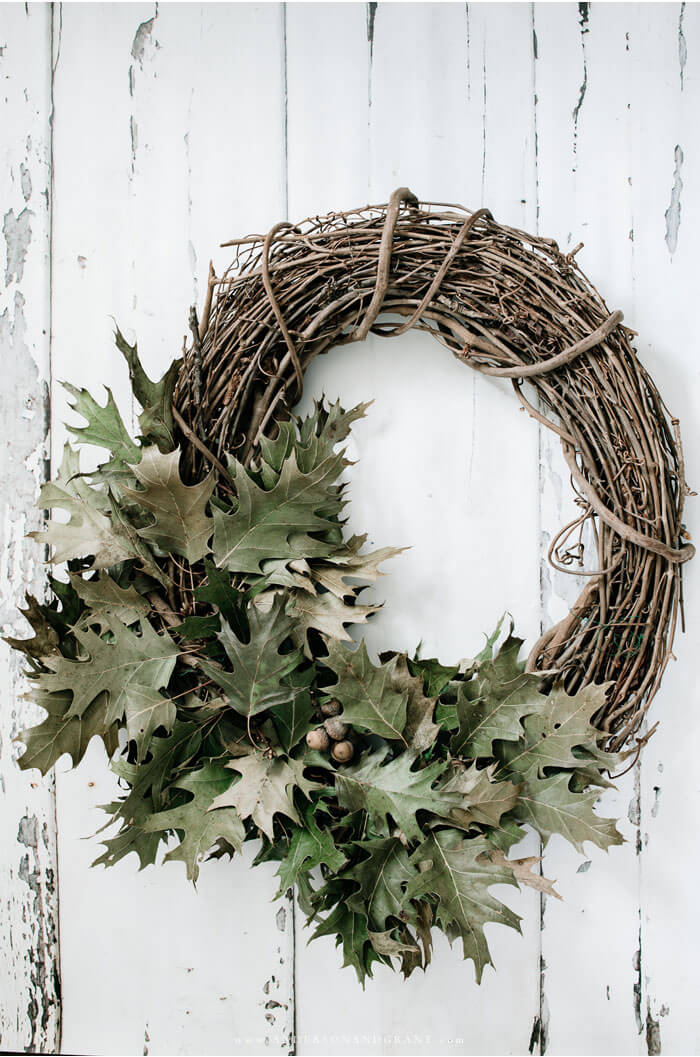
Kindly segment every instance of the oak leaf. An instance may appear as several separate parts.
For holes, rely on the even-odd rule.
[[[431,896],[437,899],[436,920],[447,934],[461,936],[465,959],[474,960],[477,982],[480,982],[485,966],[492,963],[483,925],[492,922],[499,922],[520,931],[519,916],[489,893],[489,888],[496,884],[516,884],[513,871],[481,857],[491,848],[485,838],[467,839],[454,830],[441,830],[432,834],[412,855],[410,863],[418,869],[408,883],[406,893],[408,898]]]
[[[233,459],[231,465],[238,497],[237,508],[228,514],[214,507],[214,528],[213,553],[218,567],[241,573],[260,574],[262,562],[272,559],[292,560],[327,555],[333,551],[334,545],[309,534],[325,532],[335,524],[330,518],[339,512],[343,504],[338,494],[330,489],[344,465],[340,455],[330,456],[308,474],[304,474],[297,465],[296,453],[284,461],[278,482],[267,491],[257,485],[244,468]]]
[[[107,693],[106,726],[126,718],[130,736],[136,740],[140,759],[144,756],[153,730],[160,725],[170,728],[174,719],[174,709],[171,701],[156,692],[167,685],[174,669],[178,648],[166,633],[158,634],[146,619],[141,622],[141,635],[137,634],[112,616],[105,616],[104,623],[114,641],[108,642],[90,629],[75,629],[74,634],[86,656],[78,660],[56,657],[47,658],[46,665],[50,670],[36,677],[40,688],[50,692],[71,690],[74,696],[65,717],[81,716],[98,695]]]
[[[403,733],[406,723],[408,692],[394,689],[394,682],[398,661],[396,656],[384,664],[374,665],[369,658],[364,639],[356,650],[351,650],[335,640],[331,640],[326,643],[330,653],[320,662],[336,674],[338,681],[329,690],[340,702],[343,707],[343,719],[353,725],[357,725],[385,738],[397,740],[407,746],[407,740]]]
[[[222,808],[234,808],[242,819],[250,818],[271,842],[274,838],[273,821],[276,814],[282,814],[297,824],[301,824],[293,799],[293,789],[296,784],[296,776],[289,764],[282,757],[269,757],[257,752],[228,762],[227,768],[239,772],[242,777],[215,799],[210,810]]]
[[[209,761],[200,768],[182,776],[174,783],[174,787],[192,794],[192,799],[184,804],[150,816],[139,827],[146,833],[168,830],[184,831],[179,844],[165,855],[165,861],[181,860],[186,864],[188,878],[196,882],[199,872],[199,863],[220,837],[240,852],[245,835],[243,823],[237,812],[229,806],[217,807],[217,803],[233,780],[231,772],[221,764]]]
[[[384,932],[393,918],[399,921],[412,921],[416,914],[407,899],[405,889],[415,873],[404,844],[396,837],[370,839],[353,842],[361,851],[367,854],[367,858],[352,865],[343,875],[343,881],[352,881],[359,887],[346,900],[348,908],[366,917],[369,928],[377,932]]]
[[[121,490],[126,497],[154,516],[154,523],[137,529],[141,537],[164,553],[182,555],[191,565],[200,560],[208,551],[208,541],[214,530],[214,520],[205,512],[214,488],[213,474],[209,474],[204,480],[194,485],[184,485],[179,470],[180,448],[166,454],[161,453],[156,445],[144,448],[140,462],[130,467],[141,488],[135,489],[122,485]]]
[[[290,888],[298,881],[300,874],[307,873],[313,868],[323,864],[336,874],[346,862],[346,857],[335,844],[332,833],[318,826],[314,817],[314,806],[310,803],[304,813],[303,828],[295,828],[288,850],[277,871],[280,882],[278,896]]]
[[[422,831],[417,816],[420,812],[450,821],[452,811],[461,806],[462,794],[438,791],[433,787],[445,771],[445,762],[438,760],[418,770],[411,770],[417,755],[414,751],[405,751],[389,762],[383,763],[386,751],[380,749],[365,756],[356,764],[338,770],[335,777],[338,800],[341,806],[353,811],[367,810],[373,828],[379,833],[389,835],[393,829],[390,818],[408,840],[421,839]]]
[[[307,688],[294,685],[287,677],[300,665],[302,658],[298,650],[281,654],[280,649],[293,630],[294,622],[285,612],[285,600],[277,597],[268,612],[263,612],[254,605],[249,606],[247,613],[249,628],[249,641],[243,642],[223,619],[218,638],[234,670],[229,672],[203,659],[198,662],[201,669],[222,688],[233,710],[249,718],[271,708],[290,704]]]
[[[541,677],[523,672],[524,666],[516,660],[523,640],[509,635],[495,658],[481,662],[473,679],[459,683],[457,702],[458,732],[452,737],[451,748],[453,755],[487,758],[494,755],[493,741],[518,741],[522,733],[522,720],[527,716],[542,709],[544,699],[540,692]]]
[[[113,520],[106,516],[109,509],[109,497],[102,491],[92,487],[79,475],[79,456],[66,443],[62,462],[55,479],[41,486],[38,503],[41,507],[51,510],[58,508],[67,511],[70,517],[66,524],[51,520],[44,531],[29,532],[30,537],[53,548],[52,559],[56,564],[70,559],[93,557],[92,568],[101,569],[138,556],[128,538],[116,528]]]
[[[32,694],[34,701],[48,712],[46,718],[37,725],[22,731],[16,739],[27,747],[18,761],[19,767],[24,770],[37,767],[44,776],[66,752],[71,758],[73,766],[77,765],[83,757],[92,738],[98,736],[103,739],[108,755],[112,756],[118,745],[118,726],[108,715],[108,699],[105,693],[96,695],[80,715],[71,714],[71,696],[69,691],[46,693],[39,691]]]

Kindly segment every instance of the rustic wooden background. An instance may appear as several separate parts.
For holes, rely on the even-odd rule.
[[[226,263],[219,241],[311,213],[386,200],[392,188],[406,183],[422,198],[488,206],[498,219],[556,237],[565,248],[586,242],[578,260],[639,335],[639,353],[683,427],[691,485],[700,481],[700,344],[696,322],[700,233],[700,8],[695,4],[126,4],[0,5],[0,206],[5,258],[0,286],[0,619],[4,633],[23,633],[15,608],[26,588],[43,590],[40,548],[23,537],[38,522],[32,500],[64,438],[64,378],[98,391],[108,383],[128,412],[126,373],[111,344],[112,315],[138,343],[151,374],[163,369],[181,346],[188,304],[201,301],[209,260]],[[78,1054],[524,1054],[700,1053],[697,953],[700,946],[697,833],[700,805],[697,644],[700,627],[700,560],[686,571],[687,626],[650,718],[662,722],[640,762],[602,806],[621,816],[627,845],[583,859],[557,839],[546,852],[545,873],[556,878],[565,901],[541,905],[535,892],[504,895],[524,917],[523,937],[489,926],[497,970],[477,989],[471,965],[441,943],[429,972],[407,982],[382,971],[363,994],[327,939],[308,946],[292,903],[273,904],[273,871],[239,862],[207,864],[195,893],[176,864],[140,873],[129,859],[110,871],[90,869],[102,804],[115,792],[103,752],[95,743],[76,774],[61,765],[54,780],[18,772],[11,737],[30,717],[17,662],[1,648],[0,1050]],[[543,562],[548,541],[572,505],[568,478],[558,449],[516,407],[508,386],[468,371],[425,335],[410,334],[395,342],[369,341],[314,363],[305,399],[323,391],[346,402],[375,398],[369,417],[355,428],[352,523],[379,544],[411,544],[379,586],[388,606],[370,631],[371,646],[413,648],[420,639],[447,662],[472,653],[506,607],[529,640],[564,612],[577,587]]]

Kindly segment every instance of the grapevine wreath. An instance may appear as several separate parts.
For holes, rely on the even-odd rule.
[[[201,326],[193,309],[183,354],[157,384],[146,376],[133,347],[116,331],[141,411],[138,438],[129,436],[110,391],[103,407],[82,388],[67,387],[86,426],[70,427],[78,442],[109,450],[110,458],[91,473],[80,473],[77,451],[67,443],[58,476],[41,488],[40,505],[70,515],[36,535],[67,568],[66,578],[50,577],[53,601],[27,600],[33,638],[9,641],[28,658],[34,700],[48,713],[42,723],[22,733],[21,767],[46,771],[66,752],[77,766],[93,736],[102,737],[124,795],[105,807],[115,827],[98,862],[110,865],[134,851],[144,868],[167,843],[166,860],[181,859],[194,882],[204,855],[234,855],[247,839],[259,841],[257,860],[278,862],[279,894],[293,887],[318,936],[332,934],[362,982],[377,962],[397,960],[405,975],[430,961],[432,927],[461,942],[479,978],[490,959],[483,926],[493,921],[519,928],[519,918],[489,891],[494,884],[525,884],[553,892],[531,859],[510,857],[529,825],[544,841],[558,832],[580,849],[586,840],[605,848],[622,841],[613,821],[595,815],[594,802],[634,740],[667,664],[681,601],[681,565],[694,554],[681,521],[686,488],[679,432],[632,347],[632,334],[555,242],[498,224],[487,210],[421,203],[405,188],[383,205],[318,217],[235,241],[235,262],[221,278],[211,274]],[[596,568],[568,617],[542,635],[525,660],[519,660],[521,641],[502,623],[476,657],[453,664],[392,651],[375,660],[347,634],[378,609],[360,598],[394,548],[366,552],[365,537],[345,534],[344,440],[367,404],[348,411],[323,401],[303,420],[293,415],[309,362],[335,345],[361,341],[370,333],[393,338],[413,327],[426,330],[474,370],[511,381],[518,400],[536,420],[559,435],[580,513],[553,541],[548,557],[567,572],[581,557],[584,526],[597,549]]]

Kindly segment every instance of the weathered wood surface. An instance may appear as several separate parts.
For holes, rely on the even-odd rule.
[[[28,627],[17,611],[27,592],[43,595],[45,572],[41,550],[23,537],[40,526],[41,516],[32,503],[46,470],[49,413],[50,253],[51,207],[50,180],[51,132],[51,17],[47,6],[14,6],[0,11],[0,214],[2,218],[2,252],[0,256],[0,422],[3,430],[0,451],[0,634],[23,637]],[[0,643],[1,712],[0,731],[0,1051],[54,1052],[60,1032],[56,832],[53,778],[42,781],[36,773],[21,773],[15,763],[19,747],[12,741],[21,728],[38,720],[42,712],[22,699],[26,686],[18,656],[4,642]]]
[[[52,385],[51,452],[61,450],[66,405],[58,381],[66,377],[96,391],[107,383],[128,411],[127,381],[111,345],[112,315],[138,343],[149,370],[161,370],[180,347],[188,304],[201,300],[210,258],[226,263],[218,241],[272,222],[385,198],[393,187],[406,183],[422,197],[489,206],[498,218],[556,237],[567,250],[584,240],[580,261],[610,302],[640,334],[639,351],[683,429],[691,485],[700,442],[697,337],[692,327],[700,220],[700,148],[695,130],[700,100],[700,8],[694,4],[289,4],[134,5],[0,6],[4,278],[0,285],[4,508],[0,573],[3,630],[22,628],[13,608],[27,586],[42,590],[41,553],[21,537],[35,522],[30,500],[44,472],[46,383]],[[687,627],[649,720],[662,722],[640,762],[602,806],[621,815],[628,845],[582,859],[561,841],[548,847],[542,869],[557,880],[565,902],[540,906],[536,893],[502,895],[524,916],[524,936],[489,929],[496,965],[479,990],[457,951],[440,944],[428,975],[407,982],[380,972],[363,995],[328,939],[306,947],[302,918],[288,904],[273,904],[273,872],[243,862],[207,864],[195,894],[175,867],[139,873],[129,860],[108,871],[90,870],[100,805],[114,794],[104,755],[95,745],[76,774],[57,768],[63,1042],[65,1053],[616,1053],[700,1053],[694,950],[700,941],[696,875],[698,696],[692,657],[699,631],[700,564],[686,573]],[[517,411],[508,387],[465,370],[427,336],[411,333],[395,343],[375,339],[317,360],[308,376],[305,402],[324,391],[347,402],[375,397],[370,415],[354,430],[351,525],[380,543],[412,544],[379,584],[387,607],[368,634],[372,647],[423,645],[447,660],[469,654],[506,607],[531,641],[572,602],[579,581],[550,571],[542,556],[573,502],[558,446]],[[10,738],[20,720],[21,679],[4,650],[3,664],[1,1048],[58,1051],[54,798],[52,783],[28,780],[13,767]]]

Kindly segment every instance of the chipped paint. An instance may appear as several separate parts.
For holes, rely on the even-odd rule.
[[[685,14],[686,2],[681,3],[678,26],[678,51],[679,67],[680,87],[682,92],[684,88],[685,66],[686,68],[688,53],[687,48],[687,44],[684,32],[683,23]]]
[[[27,531],[41,526],[41,513],[33,507],[39,484],[46,476],[47,459],[50,272],[50,92],[46,91],[51,74],[53,13],[50,7],[25,10],[19,4],[3,17],[8,47],[3,59],[4,163],[0,170],[4,279],[0,286],[0,355],[3,365],[3,381],[0,391],[0,421],[6,425],[0,450],[0,478],[4,485],[0,502],[0,634],[24,636],[28,626],[17,610],[28,590],[41,597],[46,576],[40,548],[25,539]],[[0,888],[3,898],[0,938],[4,958],[0,959],[0,1047],[4,1052],[60,1053],[60,978],[58,954],[58,906],[53,779],[20,772],[15,763],[19,750],[13,740],[20,729],[40,719],[40,710],[22,698],[27,688],[20,659],[3,642],[0,646],[0,684],[4,689],[3,707],[0,711],[0,762],[2,809],[0,813]],[[48,189],[32,200],[35,187]]]
[[[640,913],[639,948],[635,951],[632,962],[632,966],[634,974],[633,993],[633,1006],[634,1016],[638,1034],[641,1034],[643,1029],[641,1009],[642,1009],[642,965],[641,942],[641,910]]]
[[[651,809],[651,814],[652,818],[656,818],[658,814],[659,810],[660,802],[661,790],[660,786],[653,786],[654,798],[654,802]]]
[[[366,6],[367,8],[367,37],[370,53],[370,63],[373,57],[374,37],[375,20],[378,6],[378,2],[368,2]]]
[[[683,182],[681,178],[681,171],[684,159],[684,155],[681,147],[677,144],[674,151],[674,169],[670,203],[665,213],[665,221],[666,229],[665,240],[671,256],[675,253],[677,248],[681,218],[681,195],[683,188]]]
[[[153,17],[139,24],[133,39],[131,50],[131,57],[142,66],[147,44],[150,43],[154,24],[157,17],[157,5],[156,11]]]
[[[586,2],[579,2],[578,4],[583,72],[582,82],[580,86],[578,99],[572,114],[574,126],[574,135],[573,150],[575,155],[577,151],[578,128],[581,109],[586,95],[588,84],[588,67],[585,37],[589,30],[588,26],[590,14],[590,4]]]
[[[28,249],[31,239],[31,227],[30,223],[31,211],[25,207],[17,216],[12,208],[6,212],[3,219],[3,234],[6,245],[6,256],[5,285],[9,286],[13,281],[18,283],[22,281]]]
[[[659,1020],[654,1018],[651,1012],[650,1003],[648,1003],[647,1009],[645,1029],[647,1049],[648,1055],[661,1055],[662,1051],[661,1044],[661,1037]]]
[[[34,721],[39,710],[18,700],[24,688],[20,660],[3,645],[0,658],[3,684],[15,686],[14,706],[3,723],[2,768],[8,806],[35,803],[33,809],[24,809],[15,824],[15,864],[10,856],[3,868],[16,878],[14,885],[5,880],[5,889],[10,891],[10,919],[13,928],[6,969],[14,977],[10,989],[0,972],[4,995],[25,993],[25,1012],[13,1031],[0,1012],[0,1032],[3,1038],[21,1039],[29,1052],[52,1051],[59,1024],[59,998],[55,832],[53,817],[38,814],[47,798],[51,803],[53,783],[50,779],[42,785],[19,772],[13,762],[17,752],[11,741],[19,728]],[[7,368],[0,394],[0,420],[14,423],[0,449],[0,477],[5,485],[0,523],[0,622],[3,634],[24,634],[25,621],[15,611],[27,588],[41,595],[45,575],[36,546],[27,542],[25,533],[39,524],[40,514],[33,510],[38,480],[43,478],[46,459],[48,388],[29,349],[25,297],[17,288],[9,304],[0,315],[0,355]],[[30,235],[25,246],[25,255],[32,239]],[[3,1003],[11,1008],[12,998]]]

